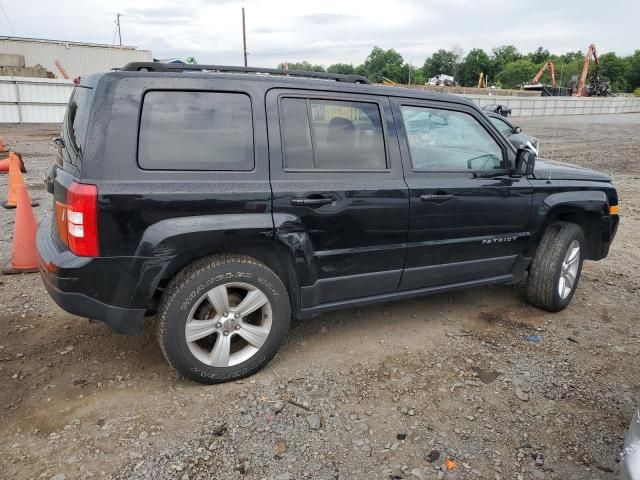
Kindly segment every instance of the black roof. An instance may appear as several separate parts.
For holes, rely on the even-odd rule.
[[[156,62],[134,62],[127,65],[110,73],[99,73],[83,79],[82,84],[97,83],[102,76],[121,76],[178,77],[201,78],[269,82],[276,88],[282,86],[289,88],[300,88],[342,92],[349,93],[363,93],[377,95],[420,99],[454,103],[466,105],[475,105],[471,100],[463,96],[430,91],[416,88],[409,88],[401,86],[390,86],[379,84],[372,84],[367,78],[357,75],[345,75],[320,72],[298,71],[252,67],[246,67],[211,65],[176,64]]]
[[[277,69],[256,67],[227,66],[219,65],[207,65],[175,63],[145,62],[133,62],[124,66],[121,70],[126,71],[174,72],[196,71],[205,72],[234,73],[252,73],[295,77],[314,78],[328,80],[334,80],[339,82],[368,84],[372,83],[366,77],[359,75],[349,75],[310,71]]]

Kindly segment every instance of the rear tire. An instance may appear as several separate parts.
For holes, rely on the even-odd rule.
[[[585,248],[585,241],[582,229],[576,224],[564,222],[556,222],[548,226],[537,249],[537,252],[530,268],[527,283],[527,298],[530,304],[554,313],[568,306],[575,292],[580,278]]]
[[[250,257],[239,255],[222,255],[202,259],[183,269],[170,283],[162,298],[158,312],[157,338],[166,359],[178,372],[197,382],[207,384],[221,383],[245,377],[256,372],[272,359],[279,349],[287,334],[291,316],[289,298],[285,286],[275,273],[263,264]]]

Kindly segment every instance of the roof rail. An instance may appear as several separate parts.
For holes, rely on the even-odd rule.
[[[211,65],[188,64],[176,63],[146,62],[133,62],[127,64],[119,70],[124,71],[174,72],[194,71],[213,72],[236,73],[254,73],[285,76],[334,80],[339,82],[368,84],[372,83],[366,77],[358,75],[332,74],[333,73],[294,70],[274,69],[268,68],[250,67]]]

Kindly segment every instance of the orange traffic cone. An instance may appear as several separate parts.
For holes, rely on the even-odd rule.
[[[0,161],[0,172],[8,172],[9,170],[10,160],[9,162],[10,157],[8,157]],[[18,156],[20,164],[20,169],[22,173],[26,173],[26,168],[24,162],[21,157],[20,154],[14,153]]]
[[[21,160],[19,156],[13,152],[10,152],[9,161],[10,166],[9,173],[8,196],[7,201],[3,204],[4,208],[10,209],[15,208],[17,205],[19,189],[20,185],[24,185],[24,179],[23,179],[20,166]],[[32,203],[31,206],[37,206],[37,203]]]
[[[24,184],[20,184],[18,188],[18,200],[11,259],[2,263],[0,270],[4,274],[27,273],[38,271],[38,255],[36,245],[36,237],[37,225],[29,196],[26,188]]]

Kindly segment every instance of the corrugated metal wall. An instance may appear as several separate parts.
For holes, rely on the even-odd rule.
[[[59,123],[63,120],[69,98],[74,87],[73,82],[66,80],[33,78],[25,77],[0,77],[0,123]]]
[[[54,63],[58,60],[71,78],[108,70],[115,67],[121,67],[130,62],[139,61],[153,61],[151,52],[147,50],[139,50],[133,47],[126,47],[68,42],[31,39],[18,39],[14,37],[0,37],[0,53],[4,53],[24,55],[26,66],[34,66],[40,64],[52,72],[59,78],[64,78]]]

